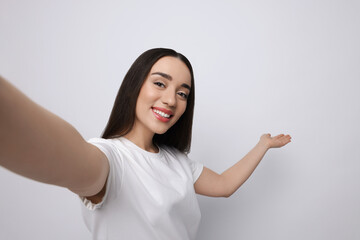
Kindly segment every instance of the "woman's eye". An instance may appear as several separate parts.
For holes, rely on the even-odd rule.
[[[165,85],[163,83],[159,82],[155,82],[154,84],[160,87],[165,87]]]
[[[182,92],[177,93],[183,98],[186,99],[188,98],[188,95]]]

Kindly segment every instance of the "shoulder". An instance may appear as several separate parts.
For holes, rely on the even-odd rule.
[[[112,138],[107,139],[99,137],[95,137],[88,139],[87,142],[92,143],[96,143],[109,144],[113,144],[115,139],[110,139]]]
[[[122,142],[117,139],[118,138],[107,139],[95,137],[88,140],[87,142],[94,145],[98,148],[107,156],[108,160],[110,160],[112,159],[121,157],[126,150],[127,149]]]
[[[87,142],[93,144],[93,145],[108,146],[114,146],[114,140],[112,139],[106,139],[98,137],[93,137],[95,138],[91,138],[87,140]]]
[[[108,139],[96,137],[94,138],[90,138],[87,142],[97,146],[101,146],[103,147],[117,149],[126,148],[124,144],[120,139],[116,138],[110,138]]]

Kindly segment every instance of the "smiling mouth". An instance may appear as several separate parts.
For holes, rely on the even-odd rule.
[[[174,115],[170,115],[163,112],[159,110],[152,108],[152,110],[156,118],[163,122],[168,122],[173,116]]]

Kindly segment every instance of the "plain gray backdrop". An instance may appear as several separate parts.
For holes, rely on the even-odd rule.
[[[290,133],[293,141],[284,148],[270,150],[248,181],[231,198],[211,198],[198,195],[203,218],[198,235],[198,240],[233,239],[255,240],[270,239],[279,240],[328,239],[360,239],[360,150],[359,146],[360,126],[360,2],[343,0],[265,1],[254,0],[242,1],[104,1],[66,0],[58,1],[34,0],[30,1],[0,0],[0,74],[7,79],[37,103],[71,123],[85,139],[100,136],[107,122],[117,91],[126,72],[134,60],[145,50],[156,47],[172,48],[186,55],[192,63],[195,71],[196,98],[192,150],[189,156],[220,174],[242,158],[257,143],[262,133]],[[66,189],[32,181],[0,167],[0,239],[91,239],[82,220],[79,199]]]

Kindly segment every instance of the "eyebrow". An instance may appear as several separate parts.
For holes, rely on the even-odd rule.
[[[155,72],[150,75],[159,75],[164,78],[170,80],[174,79],[172,78],[173,77],[165,73],[161,72]],[[189,90],[191,90],[191,87],[187,84],[183,83],[181,86],[188,89]]]

